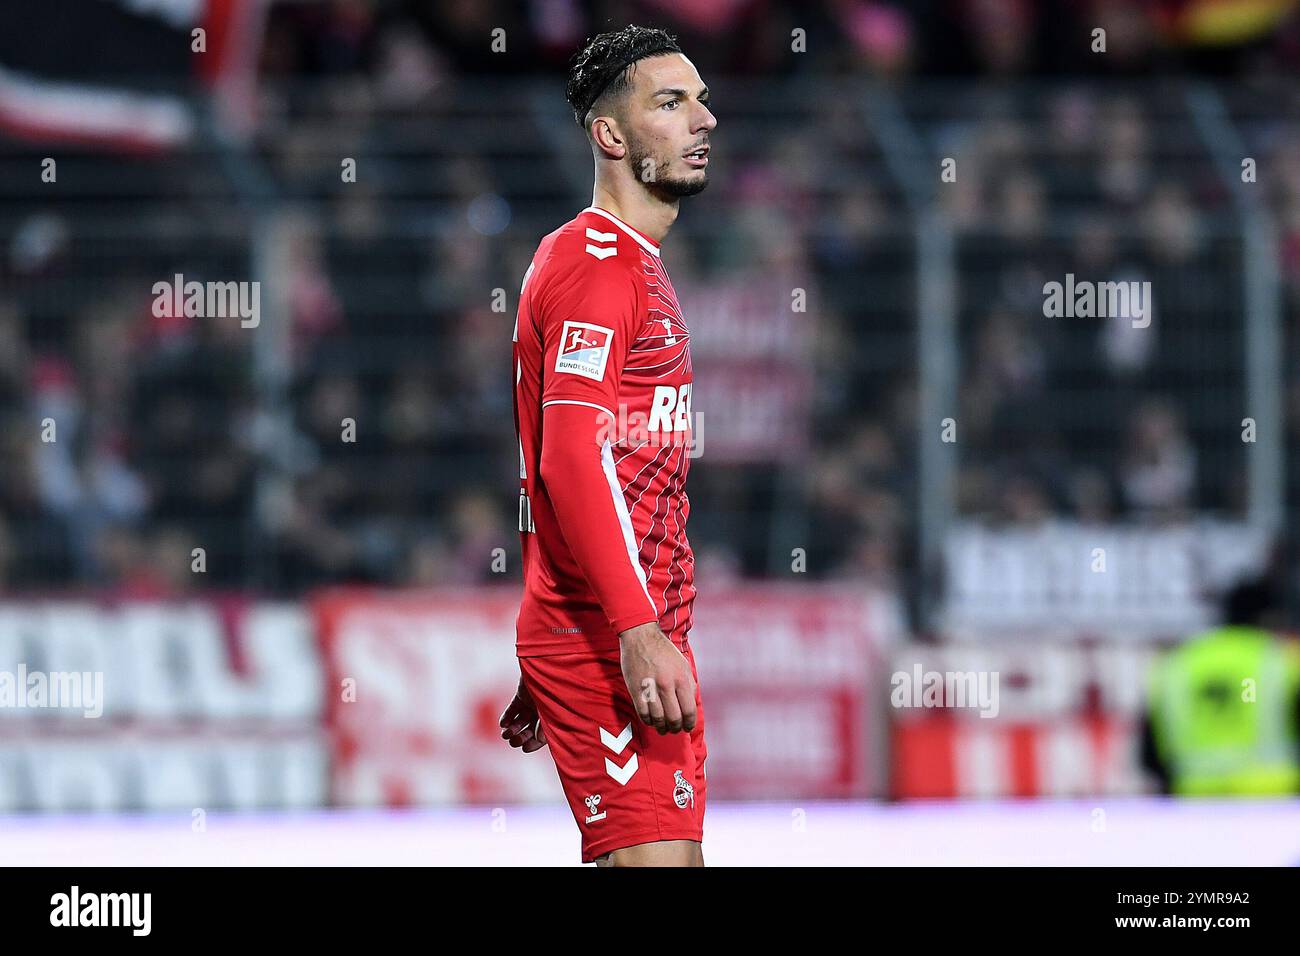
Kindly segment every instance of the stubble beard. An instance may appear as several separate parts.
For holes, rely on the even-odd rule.
[[[664,173],[670,163],[658,161],[641,143],[633,141],[629,143],[629,159],[633,175],[649,192],[662,202],[671,202],[700,193],[708,186],[707,172],[698,178],[688,179],[674,178]]]

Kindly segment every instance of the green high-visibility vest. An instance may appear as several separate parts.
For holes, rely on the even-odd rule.
[[[1265,631],[1246,627],[1223,627],[1192,638],[1158,662],[1151,673],[1149,707],[1157,751],[1169,769],[1172,792],[1185,795],[1279,795],[1300,792],[1300,760],[1297,756],[1297,731],[1294,718],[1296,694],[1300,686],[1300,656]]]

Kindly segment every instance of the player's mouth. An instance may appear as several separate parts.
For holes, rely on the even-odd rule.
[[[706,144],[684,154],[684,158],[687,164],[695,168],[703,168],[707,166],[710,147]]]

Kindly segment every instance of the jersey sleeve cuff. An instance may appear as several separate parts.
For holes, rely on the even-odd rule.
[[[620,634],[624,631],[637,626],[650,623],[654,623],[658,621],[657,615],[645,616],[651,612],[647,612],[637,615],[630,615],[617,619],[611,620],[611,625],[616,635]]]
[[[575,400],[557,399],[543,401],[541,408],[545,408],[552,405],[569,405],[584,406],[605,412],[612,420],[617,418],[610,409],[603,405],[591,402]]]

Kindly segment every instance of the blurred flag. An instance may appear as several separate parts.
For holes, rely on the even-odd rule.
[[[180,145],[193,136],[197,125],[193,94],[210,93],[218,121],[229,134],[240,136],[250,125],[257,51],[265,16],[265,0],[44,0],[39,4],[0,4],[0,130],[11,137],[40,142],[72,143],[126,152],[156,152]]]

